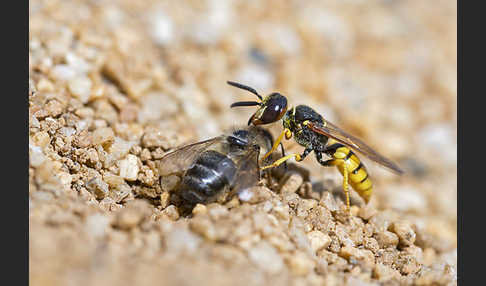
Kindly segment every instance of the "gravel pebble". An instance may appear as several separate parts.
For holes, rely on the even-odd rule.
[[[105,235],[109,227],[110,222],[109,218],[101,214],[94,214],[87,217],[86,220],[85,224],[85,228],[88,234],[92,237],[97,239]]]
[[[335,211],[339,210],[339,208],[334,198],[330,192],[324,192],[320,201],[319,204],[325,207],[330,211]]]
[[[272,197],[272,191],[266,187],[260,186],[256,186],[249,189],[247,189],[243,190],[238,193],[238,198],[243,202],[247,202],[251,204],[255,204],[267,201],[268,200]]]
[[[402,222],[394,222],[391,226],[391,231],[392,231],[397,235],[399,239],[399,243],[404,246],[411,246],[415,242],[416,236],[416,235],[412,228],[408,222],[400,221]]]
[[[92,81],[87,77],[77,77],[70,79],[68,83],[69,91],[83,103],[87,103],[89,100],[91,95]]]
[[[112,129],[109,127],[104,127],[102,128],[97,129],[93,132],[92,139],[92,143],[98,145],[102,145],[104,149],[108,149],[113,143],[115,139],[114,133]]]
[[[134,144],[118,137],[115,137],[115,139],[113,143],[108,150],[108,153],[112,155],[114,159],[118,160],[119,159],[124,158],[129,152],[129,151]]]
[[[314,261],[308,257],[305,253],[298,251],[294,254],[289,256],[286,260],[286,262],[289,268],[292,272],[293,274],[301,276],[306,275],[311,272],[315,265]]]
[[[193,208],[192,213],[195,215],[203,215],[207,213],[207,209],[205,205],[201,204],[195,204],[197,205]]]
[[[133,201],[116,213],[115,226],[122,229],[131,229],[135,227],[141,223],[144,218],[149,215],[149,209],[148,204],[144,201]]]
[[[98,177],[93,177],[95,178],[90,179],[86,184],[87,189],[95,195],[97,199],[102,199],[106,197],[108,193],[108,184]]]
[[[389,266],[381,264],[382,263],[377,263],[373,269],[373,276],[383,283],[388,281],[394,278],[397,279],[400,277],[400,272],[394,269]]]
[[[222,218],[228,217],[230,213],[226,207],[222,205],[214,203],[207,205],[207,210],[210,217],[214,220],[218,220]]]
[[[175,227],[170,231],[168,232],[165,238],[165,242],[167,249],[169,249],[171,254],[175,255],[188,254],[195,252],[200,244],[201,243],[201,239],[190,231],[182,227]]]
[[[32,145],[29,145],[29,162],[30,166],[35,167],[39,167],[46,159],[46,157],[43,152],[41,147],[36,146]]]
[[[316,252],[324,248],[324,249],[328,247],[330,245],[331,241],[330,237],[326,234],[325,234],[320,231],[312,231],[308,233],[307,234],[308,238],[310,242],[312,250]]]
[[[280,187],[280,192],[285,195],[293,193],[295,193],[303,183],[303,177],[298,173],[292,172],[284,177],[282,180],[283,182],[281,189]]]
[[[257,267],[270,274],[275,274],[282,270],[284,266],[284,263],[282,258],[279,254],[277,250],[270,244],[266,242],[262,241],[257,244],[247,252],[250,259]]]
[[[374,215],[378,213],[378,211],[369,204],[368,204],[358,210],[358,216],[364,219],[365,220],[370,220]]]
[[[176,207],[173,205],[169,205],[169,206],[165,208],[162,212],[163,215],[165,215],[170,219],[174,221],[179,219],[180,216],[178,211]]]
[[[54,66],[51,71],[51,76],[57,80],[68,80],[73,78],[76,76],[76,72],[74,69],[67,65],[61,64]]]
[[[139,171],[137,157],[131,154],[128,154],[126,158],[126,159],[120,161],[119,169],[120,167],[119,175],[123,178],[128,181],[134,181],[137,179],[137,175]]]
[[[380,248],[395,247],[398,245],[399,240],[398,236],[394,233],[389,231],[383,231],[385,232],[380,232],[376,234],[375,238],[377,241],[380,247]]]
[[[169,118],[174,115],[175,115],[179,108],[176,102],[166,94],[158,93],[150,93],[145,95],[142,101],[143,104],[137,118],[140,123],[147,123],[154,122],[163,118]]]
[[[357,247],[347,246],[343,246],[338,255],[348,260],[357,260],[362,263],[364,267],[372,268],[375,264],[375,260],[373,252],[369,250],[356,248]]]

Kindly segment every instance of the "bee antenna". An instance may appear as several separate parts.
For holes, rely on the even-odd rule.
[[[243,89],[250,92],[254,94],[261,100],[263,100],[262,96],[260,96],[256,90],[248,86],[238,83],[230,81],[227,81],[228,84],[238,88]]]

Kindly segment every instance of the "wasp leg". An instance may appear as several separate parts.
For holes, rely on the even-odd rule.
[[[347,210],[348,214],[351,214],[350,209],[350,196],[348,186],[348,179],[349,179],[347,166],[346,166],[345,162],[341,159],[336,159],[322,160],[322,154],[319,152],[315,152],[316,158],[321,165],[324,166],[336,166],[341,165],[343,169],[343,189],[345,193],[346,197],[346,202]]]
[[[345,192],[346,198],[346,202],[347,210],[348,214],[351,214],[350,207],[350,196],[348,186],[348,171],[347,167],[345,163],[343,163],[343,189]]]
[[[307,150],[306,148],[302,154],[293,154],[287,155],[277,160],[273,163],[269,165],[262,167],[261,170],[263,170],[269,168],[277,167],[281,164],[290,159],[294,157],[297,162],[301,161],[313,150],[312,148],[308,148]]]
[[[282,156],[283,157],[287,156],[285,155],[285,151],[282,143],[280,143],[281,150]],[[286,172],[288,169],[288,167],[286,162],[284,162],[284,167]]]
[[[267,152],[261,159],[262,162],[265,159],[278,148],[278,145],[282,142],[284,135],[287,140],[291,138],[292,137],[292,133],[289,129],[285,128],[274,143],[270,151]]]
[[[317,160],[322,166],[326,166],[326,167],[330,166],[334,166],[337,165],[337,161],[335,159],[323,160],[322,157],[322,153],[320,152],[315,152],[315,156]]]

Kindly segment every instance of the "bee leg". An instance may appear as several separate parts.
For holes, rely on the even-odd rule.
[[[292,133],[289,129],[285,128],[274,143],[270,151],[267,152],[261,159],[262,162],[265,159],[272,153],[276,150],[283,139],[284,135],[287,140],[291,138],[292,137]]]
[[[269,165],[262,167],[261,170],[267,169],[270,168],[277,167],[281,164],[290,159],[294,157],[297,162],[301,161],[314,149],[310,148],[308,148],[304,150],[304,151],[301,155],[299,154],[293,154],[287,155],[277,160],[273,163]]]
[[[345,193],[346,197],[346,202],[347,210],[348,214],[351,214],[350,209],[350,196],[348,186],[348,170],[346,165],[343,161],[343,160],[332,159],[326,160],[322,160],[322,154],[319,152],[315,152],[316,158],[321,165],[324,166],[336,166],[342,164],[343,168],[343,189]]]

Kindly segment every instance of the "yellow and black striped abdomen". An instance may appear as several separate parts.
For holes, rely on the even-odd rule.
[[[360,160],[354,153],[352,150],[343,145],[335,149],[335,153],[331,154],[334,160],[333,165],[337,166],[338,169],[343,176],[346,168],[348,175],[348,182],[357,193],[368,203],[372,193],[372,183],[368,175],[366,168]]]

